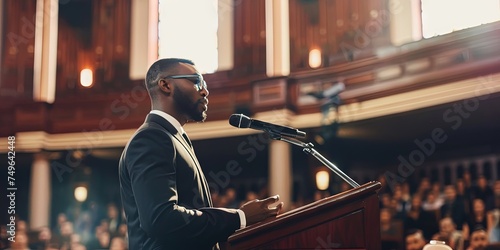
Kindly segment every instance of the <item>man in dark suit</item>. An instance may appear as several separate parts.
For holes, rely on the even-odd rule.
[[[458,230],[462,230],[462,226],[467,222],[467,214],[465,208],[465,203],[463,197],[457,196],[455,187],[452,185],[447,185],[444,190],[445,196],[445,203],[441,206],[440,211],[441,218],[450,217]]]
[[[269,207],[278,201],[278,196],[249,202],[237,209],[213,208],[208,185],[190,142],[182,127],[188,121],[203,122],[206,116],[209,92],[201,74],[197,71],[192,61],[184,59],[159,59],[148,69],[145,82],[152,104],[152,110],[148,115],[145,122],[136,132],[128,143],[121,156],[119,170],[121,196],[128,226],[129,248],[134,250],[149,249],[214,249],[218,247],[217,242],[225,241],[236,230],[276,215],[284,204]]]

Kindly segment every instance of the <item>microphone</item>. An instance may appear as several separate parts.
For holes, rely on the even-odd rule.
[[[343,91],[345,90],[345,84],[342,82],[338,82],[329,88],[323,91],[323,97],[333,97],[337,95]]]
[[[289,127],[268,123],[250,118],[242,114],[232,114],[229,119],[229,124],[235,127],[240,128],[250,128],[258,130],[262,130],[264,131],[295,138],[299,137],[303,138],[306,137],[306,133],[297,129]]]
[[[321,92],[314,92],[308,93],[306,94],[314,97],[317,99],[333,98],[335,97],[343,91],[345,90],[345,85],[343,82],[339,82],[335,84]]]

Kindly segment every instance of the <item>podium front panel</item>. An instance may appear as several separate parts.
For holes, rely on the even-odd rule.
[[[231,250],[236,249],[240,250],[249,249],[292,249],[296,250],[305,249],[380,249],[380,233],[379,200],[376,192],[380,187],[380,183],[374,182],[362,186],[288,212],[276,218],[237,232],[230,238],[224,249]]]

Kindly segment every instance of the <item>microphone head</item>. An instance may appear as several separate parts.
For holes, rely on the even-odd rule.
[[[229,119],[229,124],[235,127],[242,128],[249,128],[251,124],[251,119],[248,117],[242,114],[232,114]]]
[[[338,82],[329,88],[323,91],[323,97],[326,98],[330,98],[335,96],[341,93],[341,92],[345,90],[345,84],[342,82]]]

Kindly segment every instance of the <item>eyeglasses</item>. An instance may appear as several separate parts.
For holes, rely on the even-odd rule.
[[[194,86],[197,91],[201,91],[204,87],[205,90],[207,90],[207,85],[203,78],[204,77],[200,74],[193,74],[189,75],[174,75],[165,77],[165,78],[178,79],[187,79],[195,84],[194,85]]]

